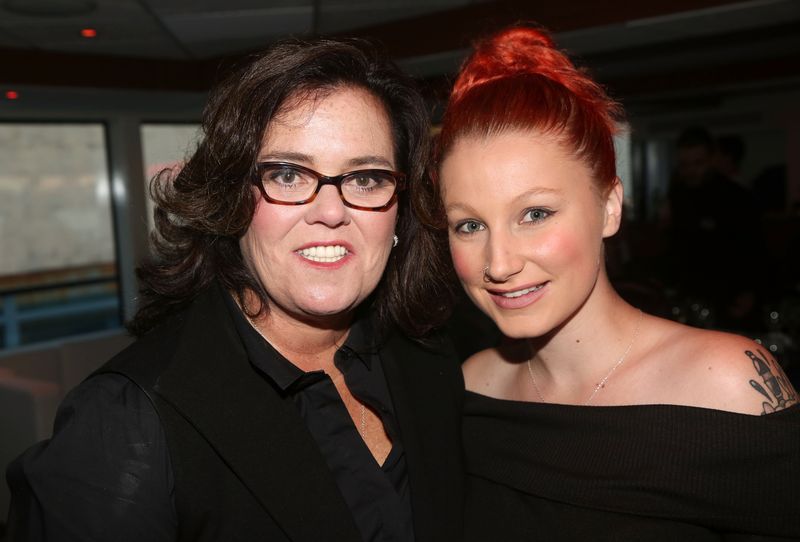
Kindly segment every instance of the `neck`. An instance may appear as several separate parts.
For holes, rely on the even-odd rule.
[[[284,311],[274,304],[270,304],[265,314],[251,319],[251,322],[270,344],[290,361],[304,371],[324,370],[329,373],[334,370],[333,356],[337,349],[343,345],[349,332],[353,317],[352,313],[332,315],[324,318],[296,317]],[[249,294],[246,299],[248,307],[258,306],[254,295]]]
[[[546,397],[568,390],[575,395],[576,400],[586,399],[588,390],[592,390],[625,351],[631,341],[639,316],[639,311],[624,301],[613,289],[604,274],[600,275],[590,298],[563,324],[545,336],[529,339],[531,354],[531,363],[534,368],[539,385]]]

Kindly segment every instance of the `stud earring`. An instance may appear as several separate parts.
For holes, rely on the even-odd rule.
[[[399,243],[399,239],[397,235],[393,235],[393,247],[397,247],[398,243]]]

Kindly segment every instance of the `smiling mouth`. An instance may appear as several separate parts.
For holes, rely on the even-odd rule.
[[[296,253],[309,260],[322,263],[331,263],[336,262],[345,257],[348,253],[347,249],[343,246],[339,245],[328,245],[326,246],[314,246],[298,250]]]
[[[528,288],[515,291],[496,294],[506,298],[517,298],[522,296],[539,290],[544,287],[546,283],[543,283],[536,286]]]

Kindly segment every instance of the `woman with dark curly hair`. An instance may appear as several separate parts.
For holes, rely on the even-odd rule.
[[[368,44],[356,41],[281,42],[237,71],[214,91],[204,114],[202,142],[180,172],[163,174],[153,190],[157,205],[154,259],[139,270],[143,287],[140,309],[130,328],[140,338],[69,395],[59,411],[53,438],[30,449],[8,469],[13,498],[9,525],[11,540],[182,540],[431,541],[459,539],[461,510],[460,405],[463,382],[448,348],[419,316],[438,313],[431,275],[440,272],[438,247],[421,236],[406,195],[420,183],[427,158],[429,123],[423,100],[404,76]]]
[[[462,367],[467,389],[463,430],[467,479],[465,526],[468,541],[635,541],[783,540],[800,538],[800,408],[795,390],[767,349],[744,337],[693,328],[646,314],[626,302],[611,286],[604,265],[604,240],[616,233],[622,218],[623,189],[615,169],[614,141],[621,110],[602,88],[558,50],[546,31],[517,25],[481,41],[459,72],[443,119],[438,146],[437,188],[442,205],[431,210],[447,229],[454,268],[469,298],[495,322],[509,340],[471,356]]]

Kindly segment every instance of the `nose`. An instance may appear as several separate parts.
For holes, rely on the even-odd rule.
[[[483,271],[485,280],[495,283],[503,283],[507,281],[517,274],[521,272],[524,266],[524,259],[521,254],[520,247],[520,240],[514,238],[510,233],[502,231],[495,231],[490,234],[486,247],[486,263]]]
[[[318,223],[322,223],[329,227],[335,227],[349,223],[350,217],[348,208],[344,204],[336,187],[331,185],[322,186],[319,192],[311,203],[307,204],[308,210],[306,214],[306,220],[309,224]]]

